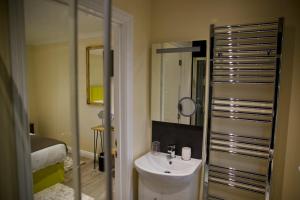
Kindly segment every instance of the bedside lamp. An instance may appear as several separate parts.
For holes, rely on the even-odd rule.
[[[104,124],[104,112],[102,109],[98,114],[98,118],[101,119],[102,125]],[[111,115],[111,120],[113,123],[114,117],[114,115],[111,113],[110,117]]]

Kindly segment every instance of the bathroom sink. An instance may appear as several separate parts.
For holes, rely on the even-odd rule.
[[[180,155],[174,158],[170,159],[167,158],[167,154],[163,153],[158,153],[155,155],[150,152],[135,160],[135,166],[139,174],[142,178],[148,182],[156,183],[161,187],[166,187],[176,189],[179,187],[186,186],[196,175],[199,170],[202,161],[198,159],[193,159],[186,161],[182,160]]]

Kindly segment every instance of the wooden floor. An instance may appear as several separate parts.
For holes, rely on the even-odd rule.
[[[93,166],[93,160],[88,158],[81,157],[81,160],[85,161],[85,164],[81,165],[81,189],[82,193],[86,194],[92,197],[96,200],[105,200],[105,177],[104,173],[99,171],[97,167],[94,171]],[[65,173],[65,179],[64,184],[70,187],[74,186],[73,185],[72,178],[72,170],[68,171],[70,172]]]

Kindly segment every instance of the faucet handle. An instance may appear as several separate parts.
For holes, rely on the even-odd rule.
[[[168,151],[175,151],[176,147],[175,145],[168,145]]]
[[[176,156],[175,157],[175,152],[176,146],[174,145],[168,145],[168,151],[167,151],[169,154],[170,158],[175,158]]]

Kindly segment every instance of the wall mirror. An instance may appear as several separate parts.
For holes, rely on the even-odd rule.
[[[156,44],[152,44],[152,58],[151,81],[151,119],[154,121],[160,121],[174,123],[186,124],[198,126],[203,126],[204,116],[205,85],[206,61],[206,40],[199,40],[201,41],[179,42],[172,42]]]
[[[87,104],[103,104],[103,52],[103,46],[98,45],[100,46],[90,46],[86,48],[86,67],[87,95]]]

